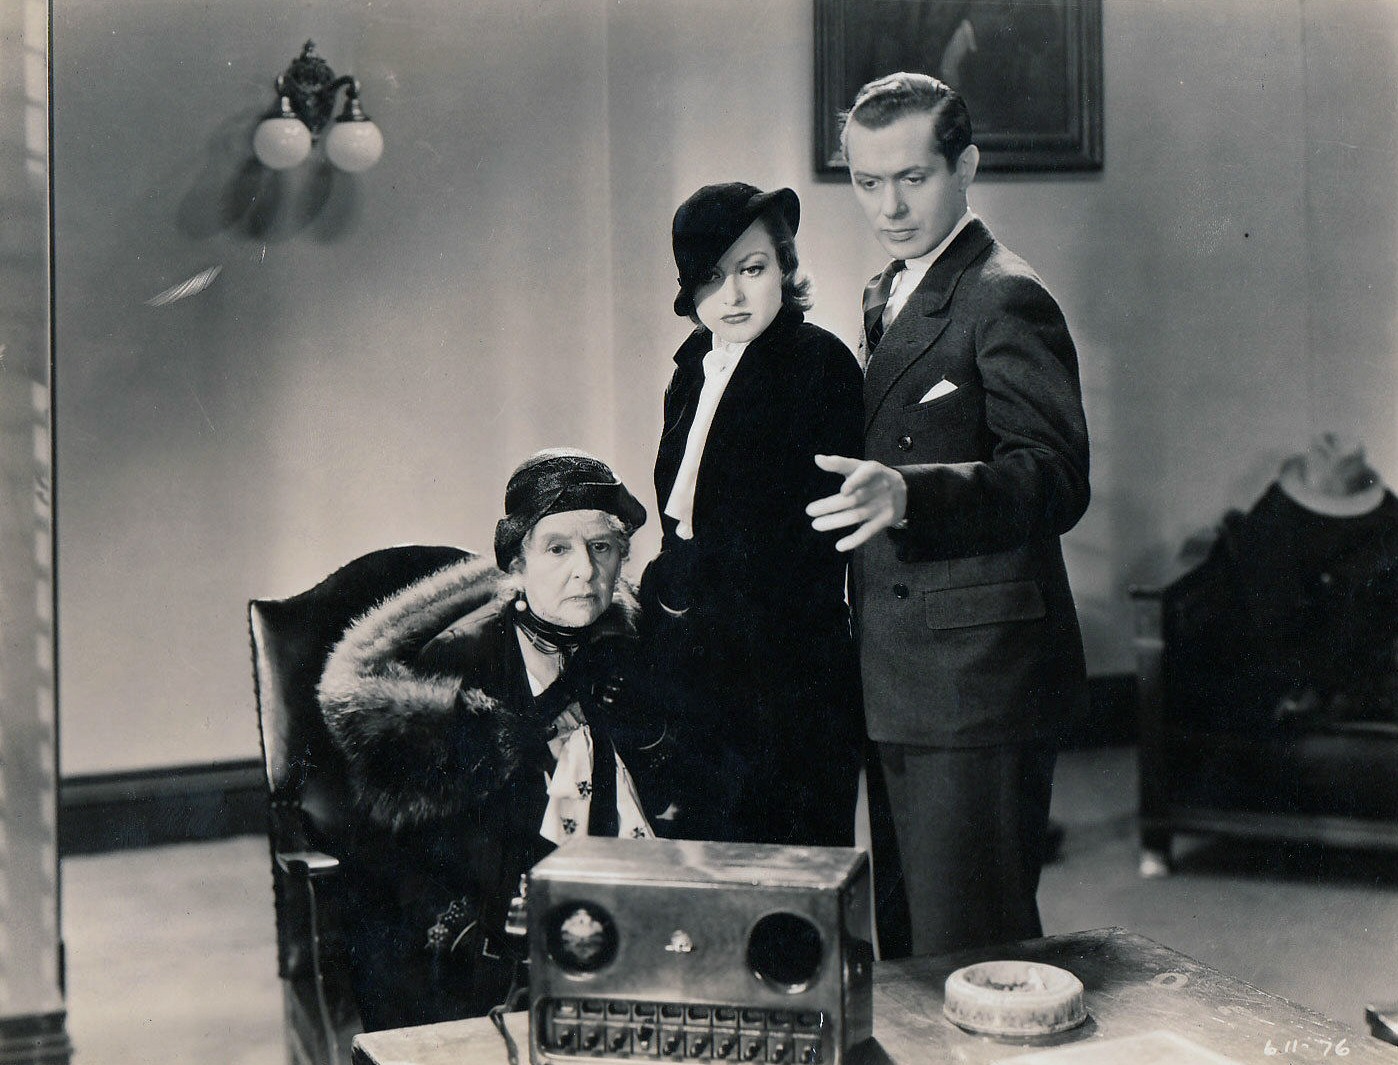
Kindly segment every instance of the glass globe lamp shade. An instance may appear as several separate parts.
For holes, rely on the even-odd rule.
[[[375,165],[382,155],[384,144],[382,133],[375,123],[366,119],[342,119],[334,122],[326,140],[325,149],[330,162],[340,170],[352,173],[362,172]]]
[[[293,117],[271,117],[261,122],[256,129],[253,140],[254,153],[264,166],[274,170],[288,169],[301,163],[308,157],[312,146],[312,137],[310,131],[303,122]]]

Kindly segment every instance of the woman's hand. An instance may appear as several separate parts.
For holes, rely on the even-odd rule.
[[[811,502],[805,512],[813,518],[812,527],[820,532],[858,524],[856,530],[836,542],[837,551],[850,551],[866,542],[877,533],[902,521],[906,513],[907,487],[903,476],[896,470],[871,460],[859,460],[841,456],[815,455],[815,463],[823,470],[844,475],[845,479],[839,493]]]

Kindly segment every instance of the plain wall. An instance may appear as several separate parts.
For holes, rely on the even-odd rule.
[[[62,765],[67,774],[253,757],[257,750],[244,615],[247,597],[297,592],[355,553],[396,541],[447,542],[486,549],[509,467],[537,446],[568,441],[606,456],[655,513],[649,473],[671,354],[687,328],[669,309],[675,291],[667,228],[675,205],[703,182],[734,179],[795,187],[802,197],[801,257],[815,281],[815,319],[854,343],[861,286],[884,262],[847,188],[812,176],[812,12],[808,0],[418,0],[383,11],[346,0],[189,5],[173,0],[69,0],[54,12]],[[1065,543],[1095,674],[1131,668],[1127,584],[1162,574],[1184,536],[1251,501],[1313,430],[1356,431],[1390,481],[1398,472],[1394,337],[1398,208],[1391,196],[1398,5],[1318,0],[1105,0],[1105,170],[1094,175],[981,177],[971,201],[996,233],[1033,264],[1060,299],[1079,345],[1094,457],[1092,509]],[[388,144],[380,165],[353,179],[311,165],[277,179],[249,163],[248,142],[276,75],[309,36],[337,72],[353,71]],[[207,291],[161,308],[143,301],[214,264],[223,269]],[[654,526],[637,541],[637,565],[654,549]]]

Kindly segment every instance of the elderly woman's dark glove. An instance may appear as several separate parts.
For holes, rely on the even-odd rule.
[[[577,695],[586,715],[600,715],[624,759],[630,765],[629,752],[654,744],[665,735],[666,725],[664,715],[656,712],[656,705],[647,696],[647,688],[637,662],[637,642],[634,638],[613,636],[591,642],[578,651],[560,679],[566,681]]]

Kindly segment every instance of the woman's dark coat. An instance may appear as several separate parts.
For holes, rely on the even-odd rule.
[[[562,686],[580,699],[595,734],[612,738],[640,784],[645,751],[664,730],[634,716],[608,727],[602,721],[615,706],[635,611],[620,589],[612,608],[595,626],[599,638],[578,653],[567,672],[536,700],[530,693],[499,569],[475,558],[447,566],[385,601],[351,625],[328,659],[318,691],[324,718],[347,763],[351,795],[367,827],[363,845],[345,859],[346,910],[356,989],[366,1029],[394,1027],[482,1014],[507,996],[519,948],[503,936],[506,914],[524,873],[553,846],[537,833],[547,801],[542,773],[553,766],[544,730],[564,704]],[[594,825],[609,812],[594,802]]]
[[[682,718],[680,747],[687,772],[675,780],[684,793],[680,831],[690,836],[758,842],[837,844],[852,843],[853,806],[863,739],[857,672],[845,599],[845,558],[834,549],[837,534],[813,531],[806,504],[838,490],[841,478],[818,469],[815,454],[862,455],[862,376],[857,361],[839,339],[787,308],[748,346],[727,384],[709,431],[695,489],[691,541],[676,536],[676,520],[663,513],[680,466],[703,382],[702,359],[712,346],[712,334],[700,327],[681,345],[664,403],[664,427],[654,468],[663,531],[662,550],[644,574],[641,592],[648,666],[673,719]]]

